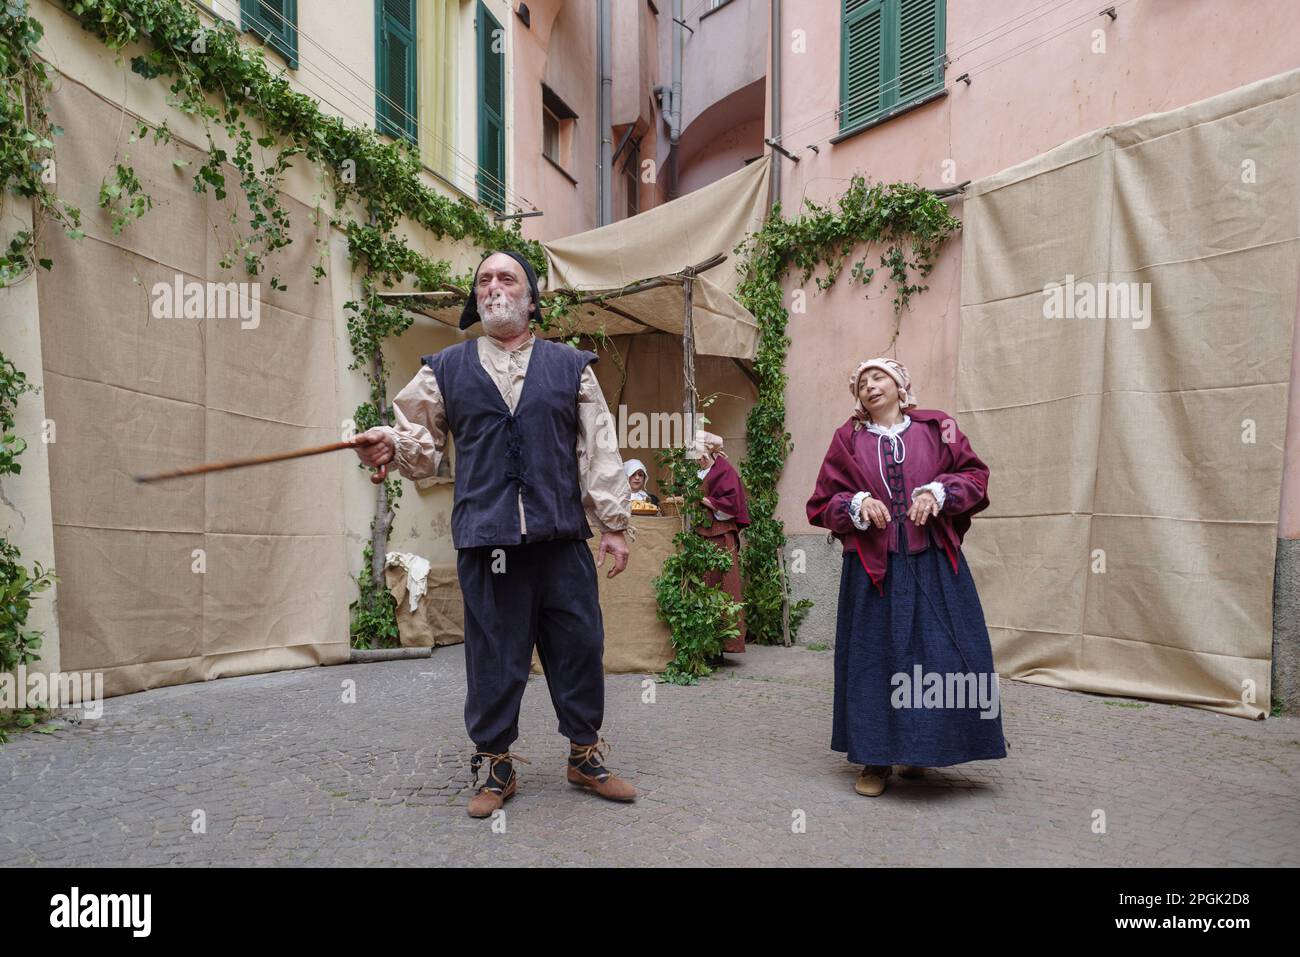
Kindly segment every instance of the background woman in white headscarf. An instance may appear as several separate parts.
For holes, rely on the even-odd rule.
[[[642,461],[638,459],[632,458],[624,461],[624,469],[627,476],[631,492],[631,500],[647,502],[654,505],[659,506],[659,499],[648,490],[649,480],[647,471]]]

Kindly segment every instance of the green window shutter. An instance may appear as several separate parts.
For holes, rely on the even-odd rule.
[[[417,143],[417,62],[415,36],[416,26],[415,0],[376,0],[376,128],[381,133]]]
[[[298,66],[298,44],[296,14],[297,0],[241,0],[241,29],[253,32],[286,59],[289,67],[295,70]]]
[[[886,0],[843,0],[841,76],[841,129],[851,128],[880,112],[890,91],[886,89]]]
[[[479,99],[478,128],[478,164],[477,185],[480,202],[504,212],[505,151],[504,132],[504,93],[505,81],[504,32],[500,24],[480,1],[477,10],[478,84]]]
[[[841,110],[840,131],[850,130],[892,110],[924,97],[943,87],[944,65],[946,0],[842,0]]]
[[[929,93],[943,85],[944,19],[944,0],[901,0],[899,18],[898,61],[899,65],[897,102],[904,103]]]

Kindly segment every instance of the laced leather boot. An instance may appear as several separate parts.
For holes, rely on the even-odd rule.
[[[512,760],[529,763],[526,758],[509,752],[497,753],[478,751],[470,759],[474,775],[473,782],[477,784],[479,770],[484,759],[489,763],[487,781],[470,801],[467,810],[469,816],[476,818],[488,818],[517,792],[517,777],[512,764]]]
[[[636,800],[637,792],[633,785],[610,772],[603,764],[603,756],[609,749],[609,745],[601,738],[595,744],[583,745],[571,742],[571,750],[566,769],[566,779],[573,785],[593,792],[605,799],[623,802],[630,802]]]

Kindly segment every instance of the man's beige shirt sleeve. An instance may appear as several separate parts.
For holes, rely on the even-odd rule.
[[[446,447],[448,427],[444,403],[435,377],[431,369],[422,365],[416,376],[402,389],[393,401],[394,425],[379,427],[394,437],[396,446],[394,462],[402,476],[412,480],[424,479],[436,475]]]
[[[579,419],[576,449],[583,502],[589,521],[601,531],[628,531],[631,514],[631,493],[618,447],[616,427],[592,367],[588,364],[583,371],[579,386],[578,405]]]

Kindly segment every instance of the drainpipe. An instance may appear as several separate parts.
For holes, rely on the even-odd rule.
[[[612,81],[611,0],[598,0],[598,53],[600,84],[598,93],[600,142],[599,147],[599,225],[604,225],[613,221],[612,141]]]
[[[684,39],[683,24],[683,0],[673,0],[672,88],[671,93],[670,134],[670,148],[669,155],[671,168],[670,177],[669,199],[676,198],[678,190],[678,146],[681,129],[682,77],[682,64]]]
[[[771,16],[770,20],[771,40],[771,104],[770,108],[771,128],[769,135],[772,139],[778,141],[781,134],[781,57],[782,45],[781,4],[780,0],[770,0]],[[771,165],[769,185],[769,208],[779,202],[781,195],[781,161],[773,155],[769,161]]]

